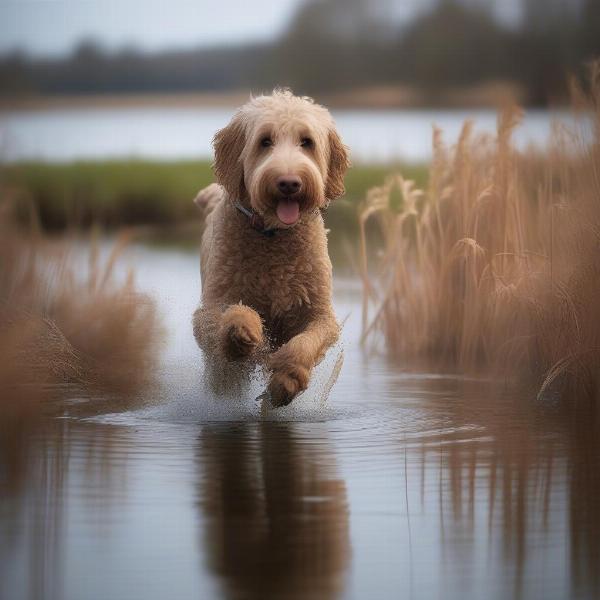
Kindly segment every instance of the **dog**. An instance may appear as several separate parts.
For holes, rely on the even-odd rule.
[[[200,246],[202,291],[201,303],[193,317],[193,329],[196,340],[209,359],[257,363],[262,355],[270,373],[267,392],[274,406],[286,405],[307,387],[312,370],[339,336],[339,327],[332,306],[332,267],[327,248],[327,238],[321,211],[333,200],[344,194],[344,176],[349,166],[348,150],[342,142],[329,111],[309,98],[295,96],[288,90],[276,90],[271,94],[252,98],[236,112],[228,125],[216,133],[213,140],[215,183],[200,191],[195,200],[206,217]]]

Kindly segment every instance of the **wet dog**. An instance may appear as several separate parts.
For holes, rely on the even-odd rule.
[[[209,360],[255,362],[265,355],[270,374],[268,391],[273,405],[285,405],[307,387],[312,370],[339,336],[339,327],[332,308],[332,270],[321,209],[344,193],[344,175],[349,165],[347,150],[341,141],[328,110],[307,98],[298,97],[286,90],[277,90],[271,95],[255,97],[237,111],[230,123],[216,134],[214,140],[216,183],[202,190],[195,200],[206,216],[201,245],[202,301],[193,318],[194,334]]]

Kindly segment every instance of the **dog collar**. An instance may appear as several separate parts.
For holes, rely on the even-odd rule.
[[[248,219],[251,227],[267,237],[273,237],[278,229],[274,228],[265,228],[263,219],[260,215],[249,209],[245,207],[237,200],[234,203],[235,208],[240,212],[245,215]]]

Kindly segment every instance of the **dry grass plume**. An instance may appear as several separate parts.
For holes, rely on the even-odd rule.
[[[421,191],[400,175],[390,176],[382,186],[371,189],[360,210],[365,339],[381,332],[389,354],[405,360],[425,359],[471,371],[499,369],[505,374],[531,377],[538,383],[541,395],[575,388],[581,397],[598,398],[600,391],[600,62],[591,66],[590,89],[585,93],[573,83],[574,124],[556,123],[548,148],[518,150],[510,137],[523,115],[517,108],[506,110],[499,117],[496,137],[477,135],[467,121],[455,147],[448,150],[438,129],[434,133],[434,154],[427,189]],[[376,266],[367,260],[369,245],[366,223],[375,220],[384,243]]]
[[[8,202],[0,206],[0,386],[3,391],[0,401],[0,417],[11,415],[25,415],[31,410],[38,414],[43,400],[81,393],[123,397],[139,391],[150,379],[156,360],[160,329],[153,301],[136,291],[132,273],[125,282],[116,282],[112,272],[126,242],[125,236],[119,239],[106,260],[101,260],[97,244],[82,249],[74,243],[47,239],[34,227],[25,230],[15,227]],[[88,266],[82,258],[89,251]]]

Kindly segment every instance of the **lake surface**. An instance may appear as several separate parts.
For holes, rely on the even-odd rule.
[[[55,161],[138,157],[161,160],[206,159],[212,156],[211,140],[216,130],[227,124],[234,110],[229,108],[82,108],[11,111],[0,112],[0,158],[5,161],[32,159]],[[432,125],[441,126],[447,143],[455,143],[464,120],[473,118],[477,131],[495,133],[497,114],[491,110],[339,110],[332,112],[344,141],[350,147],[354,161],[374,163],[396,161],[421,162],[431,158]],[[515,133],[516,142],[522,146],[530,142],[542,145],[547,141],[554,117],[569,120],[566,111],[529,110]]]
[[[145,405],[124,412],[52,419],[36,432],[26,450],[17,448],[0,463],[0,598],[82,600],[192,598],[382,598],[502,599],[507,598],[597,598],[600,591],[600,462],[597,417],[585,412],[564,416],[556,406],[535,406],[529,397],[510,394],[504,385],[436,373],[408,371],[360,347],[360,285],[356,280],[339,278],[334,282],[337,316],[346,319],[341,343],[332,349],[313,377],[310,388],[290,406],[263,414],[255,398],[264,389],[260,378],[236,398],[215,398],[204,384],[201,356],[192,337],[190,317],[199,296],[199,259],[194,253],[134,246],[125,261],[136,267],[139,286],[158,300],[167,333],[156,387],[145,396]],[[341,352],[345,361],[338,380],[327,399],[322,392]]]

